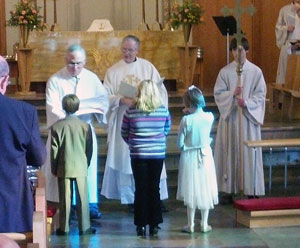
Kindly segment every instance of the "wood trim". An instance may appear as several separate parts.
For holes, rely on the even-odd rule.
[[[236,222],[246,226],[250,228],[271,227],[279,227],[296,226],[300,225],[300,210],[298,209],[273,210],[265,211],[251,211],[253,212],[244,211],[237,209],[236,210]]]
[[[6,37],[6,25],[5,8],[5,0],[0,0],[0,35],[0,55],[7,55]]]

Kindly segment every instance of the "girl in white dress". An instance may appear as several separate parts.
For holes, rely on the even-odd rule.
[[[218,194],[215,167],[212,152],[210,145],[211,141],[210,134],[214,118],[213,114],[210,112],[204,112],[202,108],[205,106],[205,102],[204,97],[200,89],[192,85],[188,89],[183,96],[183,100],[185,107],[183,111],[186,115],[182,118],[177,139],[177,145],[181,151],[179,166],[177,197],[178,200],[182,200],[187,207],[187,213],[188,225],[184,227],[182,231],[190,233],[194,233],[194,220],[196,207],[201,210],[201,232],[207,232],[212,230],[211,226],[208,225],[208,220],[209,210],[215,207],[214,205],[218,204]]]

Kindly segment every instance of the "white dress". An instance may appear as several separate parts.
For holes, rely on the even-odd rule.
[[[210,133],[214,118],[211,112],[208,113],[204,112],[200,109],[194,113],[183,117],[180,124],[177,141],[177,145],[181,150],[179,165],[178,185],[177,194],[177,199],[184,201],[185,205],[191,208],[206,209],[210,209],[214,208],[214,205],[218,204],[218,193],[216,175],[214,162],[212,152],[210,145],[211,142]]]

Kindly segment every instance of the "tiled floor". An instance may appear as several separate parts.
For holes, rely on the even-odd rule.
[[[164,214],[164,223],[160,225],[161,229],[157,238],[147,236],[146,238],[137,237],[133,223],[133,214],[128,212],[126,206],[122,206],[116,201],[105,201],[102,205],[101,210],[103,215],[101,219],[92,222],[92,226],[96,228],[98,232],[94,235],[79,236],[78,233],[76,220],[72,220],[71,231],[69,236],[59,237],[55,235],[51,235],[49,243],[49,247],[88,247],[95,248],[99,247],[110,248],[121,248],[125,247],[140,248],[158,248],[162,247],[183,248],[207,248],[230,248],[228,247],[245,248],[295,248],[300,247],[300,227],[270,228],[263,228],[249,229],[240,225],[235,225],[234,211],[231,205],[222,206],[220,205],[210,212],[209,223],[213,228],[212,232],[204,234],[199,232],[200,211],[196,215],[196,223],[195,233],[192,235],[180,232],[182,226],[186,224],[186,210],[181,201],[169,200],[165,203],[170,211]]]

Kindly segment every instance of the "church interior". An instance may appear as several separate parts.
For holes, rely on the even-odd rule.
[[[121,58],[120,45],[123,37],[130,34],[136,35],[142,41],[138,56],[149,60],[158,70],[168,91],[170,113],[172,120],[172,128],[167,140],[167,152],[165,161],[167,170],[169,198],[163,202],[168,211],[163,213],[164,222],[160,226],[158,237],[137,237],[132,214],[127,207],[116,200],[109,200],[99,194],[100,201],[99,208],[102,214],[101,219],[92,220],[91,225],[97,230],[95,235],[78,236],[76,216],[70,222],[70,235],[62,237],[55,235],[56,216],[49,216],[44,224],[45,230],[35,230],[46,239],[37,246],[27,244],[29,238],[15,237],[20,247],[150,247],[166,247],[183,248],[187,247],[250,248],[264,248],[299,247],[300,216],[299,205],[290,211],[283,209],[276,213],[260,217],[250,216],[233,204],[219,204],[210,212],[209,223],[213,229],[210,233],[200,233],[200,214],[196,211],[196,225],[194,234],[181,233],[181,229],[186,223],[186,207],[176,199],[178,168],[180,152],[176,146],[176,140],[180,121],[183,115],[182,94],[191,83],[202,89],[206,102],[205,111],[212,111],[216,119],[211,133],[214,145],[220,113],[214,99],[214,87],[219,70],[234,58],[228,50],[228,42],[233,36],[222,33],[213,17],[223,17],[222,9],[226,6],[233,10],[232,15],[238,20],[237,13],[241,14],[241,31],[248,39],[250,46],[247,59],[261,68],[266,82],[267,92],[264,123],[261,128],[261,138],[266,141],[258,144],[247,144],[253,149],[262,146],[266,194],[258,200],[277,197],[283,200],[299,196],[300,188],[299,150],[300,142],[300,63],[300,54],[288,59],[285,85],[278,86],[276,79],[277,68],[280,49],[276,46],[275,27],[280,9],[293,1],[285,0],[193,0],[204,8],[203,24],[193,25],[189,41],[185,41],[182,29],[175,30],[167,24],[175,0],[114,0],[110,1],[98,0],[35,0],[48,28],[42,31],[32,31],[29,36],[30,58],[25,59],[24,66],[30,65],[29,80],[25,79],[17,57],[20,39],[18,28],[6,25],[10,12],[18,0],[0,0],[0,54],[9,62],[11,83],[5,95],[35,105],[38,111],[40,128],[43,140],[47,140],[45,89],[48,78],[65,65],[65,52],[70,44],[79,43],[85,48],[87,54],[86,67],[103,80],[107,69]],[[107,131],[95,123],[97,139],[99,145],[98,186],[102,185],[107,149]],[[251,16],[247,10],[249,6],[254,6],[256,12]],[[245,199],[243,193],[233,197],[237,200]],[[160,27],[154,27],[154,22],[160,22]],[[42,208],[47,208],[47,203],[42,201]],[[140,24],[148,24],[146,29]],[[48,206],[56,205],[48,201]],[[239,3],[242,8],[236,8]]]

